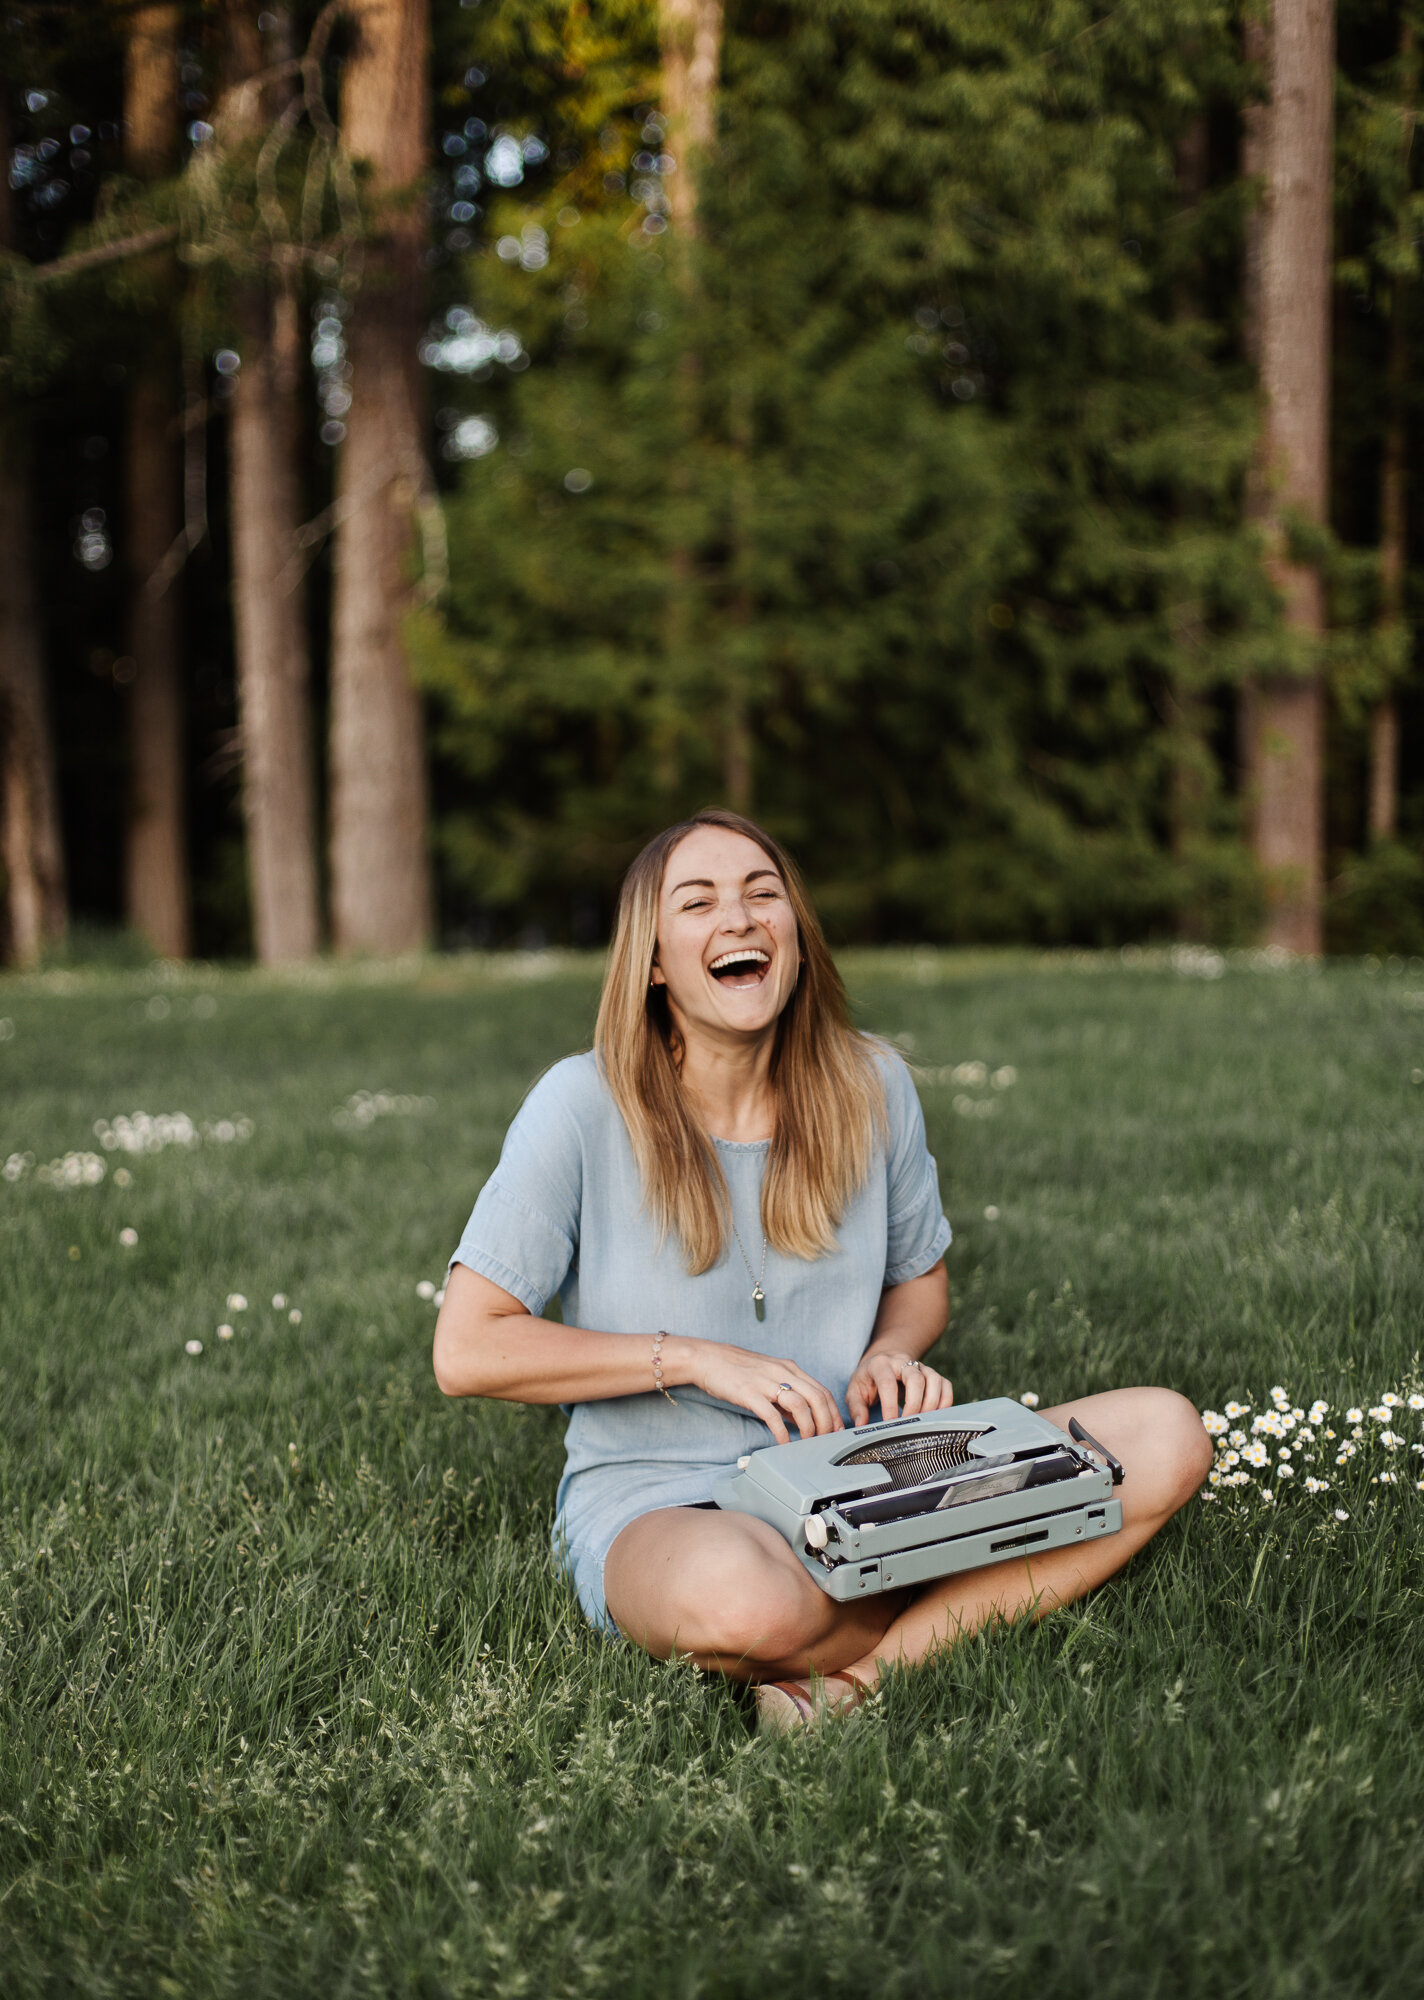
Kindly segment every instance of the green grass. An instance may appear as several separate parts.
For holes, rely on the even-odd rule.
[[[250,1139],[128,1159],[133,1184],[67,1188],[0,1180],[0,1986],[7,1995],[408,1995],[1415,1995],[1424,1945],[1424,1684],[1419,1636],[1424,1496],[1352,1468],[1329,1498],[1193,1504],[1120,1579],[1083,1608],[964,1645],[931,1669],[897,1677],[851,1725],[802,1742],[756,1740],[743,1694],[594,1639],[550,1571],[546,1538],[561,1449],[558,1413],[444,1403],[431,1380],[425,1278],[436,1279],[528,1081],[590,1032],[598,968],[576,961],[439,963],[402,975],[75,974],[0,983],[0,1156],[94,1148],[93,1121],[138,1109],[254,1121]],[[1424,1289],[1420,1188],[1424,1039],[1418,970],[1178,977],[1165,962],[903,953],[846,962],[861,1016],[933,1072],[972,1059],[1018,1071],[1013,1087],[927,1081],[923,1099],[953,1221],[954,1326],[939,1355],[963,1397],[1031,1389],[1049,1399],[1130,1380],[1164,1380],[1215,1406],[1286,1383],[1296,1400],[1369,1401],[1416,1378]],[[343,1129],[331,1114],[360,1088],[433,1096],[435,1109]]]

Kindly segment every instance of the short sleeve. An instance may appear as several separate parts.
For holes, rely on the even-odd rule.
[[[482,1190],[452,1258],[507,1291],[537,1317],[563,1285],[577,1256],[583,1175],[583,1150],[576,1108],[578,1078],[571,1075],[578,1058],[557,1065],[535,1085],[509,1128],[497,1168]]]
[[[886,1285],[896,1285],[925,1274],[940,1260],[953,1237],[941,1204],[936,1163],[928,1149],[922,1109],[910,1073],[899,1057],[887,1049],[880,1062],[886,1090],[889,1131],[886,1166],[888,1187]]]

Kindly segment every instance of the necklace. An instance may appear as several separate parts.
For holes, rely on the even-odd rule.
[[[766,1300],[762,1285],[767,1254],[767,1239],[764,1229],[760,1275],[754,1273],[734,1219],[732,1218],[733,1233],[749,1276],[754,1277],[754,1288],[751,1296],[756,1318],[760,1323],[766,1319]]]

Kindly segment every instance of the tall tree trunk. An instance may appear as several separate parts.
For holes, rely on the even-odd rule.
[[[427,844],[427,789],[420,699],[411,680],[400,627],[412,599],[408,575],[415,541],[415,512],[424,471],[422,399],[416,351],[422,323],[423,203],[418,184],[428,157],[428,0],[361,0],[342,85],[343,141],[353,157],[370,163],[369,190],[376,201],[408,190],[408,205],[388,207],[368,248],[365,280],[348,331],[352,400],[338,474],[331,702],[331,879],[333,940],[341,951],[387,953],[421,948],[430,940],[431,906]]]
[[[50,729],[37,608],[34,592],[24,449],[13,411],[0,406],[0,859],[6,872],[5,945],[10,961],[24,968],[39,963],[46,947],[62,942],[67,926],[67,904],[53,742]]]
[[[184,707],[181,666],[181,623],[177,590],[161,567],[182,530],[181,477],[174,432],[179,373],[172,343],[159,331],[133,373],[127,409],[126,506],[131,603],[129,645],[136,669],[129,691],[130,801],[125,863],[127,920],[164,957],[186,957],[190,947],[189,889],[185,829]],[[172,4],[142,6],[130,17],[126,47],[124,95],[126,165],[140,178],[154,178],[172,170],[178,139],[177,55],[181,8]]]
[[[1381,468],[1380,515],[1381,624],[1389,634],[1404,630],[1404,599],[1407,558],[1407,522],[1405,401],[1408,387],[1407,294],[1404,278],[1396,276],[1392,288],[1386,387],[1387,409]],[[1368,829],[1370,842],[1393,839],[1397,828],[1399,749],[1398,703],[1392,690],[1377,705],[1370,719]],[[1418,79],[1414,22],[1406,16],[1400,30],[1402,154],[1406,190],[1416,120]]]
[[[693,247],[698,233],[699,177],[715,140],[724,22],[723,0],[659,0],[662,111],[666,120],[665,145],[676,165],[667,185],[673,267],[686,304],[689,325],[697,321],[698,287]],[[753,804],[751,731],[746,690],[734,666],[720,691],[722,784],[726,803],[735,811],[750,812]],[[666,645],[674,661],[692,644],[700,625],[693,547],[681,542],[672,549]],[[680,356],[678,389],[685,447],[672,473],[683,511],[689,513],[693,487],[692,460],[699,427],[701,357],[690,345]],[[734,609],[733,623],[745,620],[744,602]]]
[[[1172,606],[1171,621],[1177,664],[1163,693],[1169,770],[1167,813],[1169,846],[1184,886],[1191,880],[1192,855],[1205,835],[1211,754],[1206,740],[1209,716],[1197,668],[1206,651],[1203,606],[1194,593]],[[1193,119],[1177,144],[1175,165],[1178,195],[1183,211],[1194,211],[1207,194],[1210,164],[1208,123],[1204,114]],[[1174,312],[1181,323],[1199,318],[1201,269],[1196,258],[1178,277]],[[1205,931],[1202,912],[1192,896],[1184,892],[1176,910],[1176,932],[1184,939],[1199,939]]]
[[[1274,0],[1267,14],[1248,24],[1248,51],[1262,63],[1269,101],[1249,107],[1244,123],[1243,168],[1263,182],[1263,201],[1253,223],[1245,273],[1249,340],[1262,386],[1263,424],[1252,511],[1266,531],[1269,570],[1282,598],[1287,628],[1313,641],[1325,631],[1323,592],[1317,571],[1288,560],[1285,517],[1290,510],[1321,524],[1328,518],[1329,320],[1334,51],[1334,0]],[[1263,677],[1242,690],[1242,745],[1254,851],[1268,891],[1265,942],[1305,956],[1321,951],[1324,862],[1324,688],[1320,675]]]
[[[241,362],[229,408],[234,621],[245,815],[255,948],[262,964],[308,959],[319,951],[319,903],[306,598],[295,540],[302,518],[298,457],[301,332],[298,302],[290,286],[245,282],[237,301]],[[229,90],[263,68],[262,42],[248,0],[228,0],[225,63]],[[278,108],[254,90],[233,100],[232,136],[255,135]]]
[[[5,874],[5,917],[0,929],[0,953],[22,968],[38,964],[46,946],[62,941],[67,925],[67,906],[54,751],[48,713],[39,619],[34,587],[24,429],[7,391],[0,390],[0,862]],[[14,240],[11,190],[6,177],[0,176],[0,248],[11,249]],[[0,158],[9,159],[10,143],[6,105],[0,92]]]

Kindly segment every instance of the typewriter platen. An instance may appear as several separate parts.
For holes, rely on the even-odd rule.
[[[1123,1468],[1072,1419],[1072,1435],[1005,1397],[769,1447],[749,1455],[713,1489],[718,1506],[759,1517],[784,1535],[818,1585],[835,1599],[846,1600],[1113,1533],[1122,1526],[1121,1506],[1111,1492]]]

